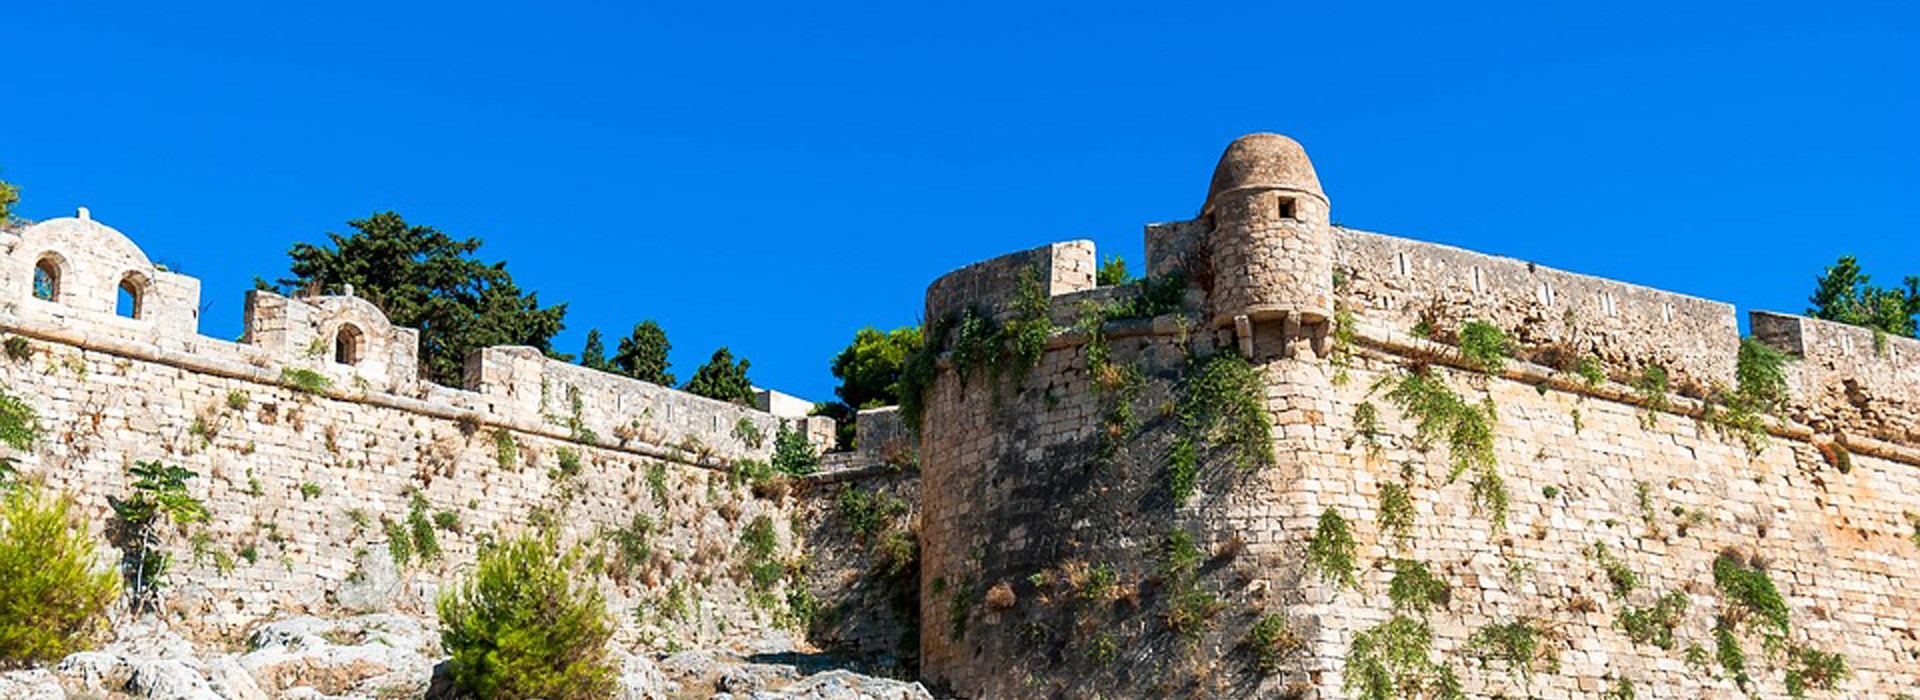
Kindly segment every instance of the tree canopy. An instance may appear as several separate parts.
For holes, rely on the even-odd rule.
[[[19,192],[18,188],[4,180],[0,180],[0,224],[12,223],[15,219],[12,208],[19,200]]]
[[[834,418],[840,426],[837,441],[841,448],[851,448],[853,442],[858,409],[898,404],[900,397],[899,381],[908,358],[919,352],[925,343],[919,326],[907,326],[884,332],[872,327],[857,330],[854,340],[832,359],[831,372],[842,382],[834,391],[839,400],[818,404],[813,413]]]
[[[611,371],[611,365],[606,358],[604,341],[599,329],[590,329],[586,337],[584,346],[579,359],[579,363],[586,368],[604,371]]]
[[[1096,285],[1101,286],[1116,286],[1130,282],[1132,277],[1123,258],[1117,255],[1111,255],[1096,269]]]
[[[675,386],[676,378],[669,370],[670,364],[668,357],[671,346],[663,329],[654,320],[647,320],[635,325],[628,337],[621,339],[612,360],[613,370],[630,377],[668,387]],[[744,360],[740,372],[744,378]]]
[[[1905,279],[1903,288],[1883,288],[1871,284],[1869,276],[1863,272],[1854,256],[1843,256],[1816,279],[1816,287],[1809,299],[1811,304],[1806,313],[1812,317],[1878,329],[1890,334],[1911,337],[1916,333],[1916,315],[1920,315],[1920,277],[1910,276]]]
[[[487,263],[473,257],[483,242],[477,238],[457,239],[428,226],[409,225],[399,214],[390,211],[348,222],[354,231],[347,235],[328,233],[329,245],[297,243],[290,250],[292,277],[278,281],[283,289],[335,290],[352,283],[356,294],[379,306],[395,324],[419,329],[422,377],[444,384],[459,386],[468,352],[497,345],[524,345],[552,353],[551,340],[563,327],[566,304],[541,307],[534,292],[523,292],[514,282],[503,262]]]
[[[842,382],[834,391],[840,401],[855,409],[897,404],[899,399],[898,381],[907,359],[920,350],[924,342],[920,328],[915,325],[883,332],[868,326],[857,331],[854,340],[832,360],[831,373]]]
[[[729,349],[725,345],[714,352],[708,363],[698,368],[683,390],[705,397],[751,406],[753,399],[752,385],[747,376],[749,361],[743,358],[736,363]]]

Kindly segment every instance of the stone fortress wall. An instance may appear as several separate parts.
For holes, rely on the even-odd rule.
[[[1456,672],[1468,697],[1592,698],[1631,682],[1640,698],[1787,697],[1793,645],[1841,653],[1851,673],[1814,697],[1897,698],[1920,685],[1920,426],[1915,426],[1920,343],[1829,322],[1763,312],[1750,315],[1755,338],[1788,354],[1788,406],[1763,422],[1765,446],[1755,452],[1708,420],[1710,392],[1734,385],[1740,341],[1733,306],[1464,250],[1333,226],[1306,153],[1285,137],[1258,134],[1236,142],[1223,158],[1199,220],[1147,226],[1148,274],[1185,281],[1184,304],[1139,318],[1086,322],[1089,307],[1143,294],[1146,286],[1095,287],[1093,245],[1077,240],[1005,256],[957,270],[929,286],[926,314],[940,358],[920,422],[922,477],[921,656],[923,676],[966,697],[1228,696],[1341,698],[1352,645],[1394,615],[1387,589],[1400,560],[1424,562],[1452,588],[1449,602],[1425,615],[1431,660]],[[1229,454],[1203,453],[1190,497],[1173,497],[1170,482],[1198,382],[1192,368],[1221,353],[1244,358],[1254,372],[1276,464],[1241,469]],[[1384,395],[1397,378],[1424,371],[1474,404],[1493,407],[1491,449],[1509,497],[1504,528],[1473,497],[1472,475],[1450,482],[1447,446],[1420,446],[1414,422]],[[1718,659],[1717,620],[1739,612],[1715,581],[1714,562],[1725,552],[1763,568],[1785,601],[1792,627],[1779,646],[1737,627],[1747,661],[1746,689]],[[1055,328],[1031,370],[969,363],[955,329],[965,315],[1015,321],[1022,285],[1042,290]],[[1306,569],[1307,548],[1330,508],[1357,541],[1355,587],[1344,587]],[[1517,342],[1517,359],[1492,372],[1465,359],[1450,335],[1470,319],[1495,323]],[[1631,639],[1620,620],[1676,591],[1686,602],[1666,646]],[[1524,670],[1471,641],[1477,632],[1512,622],[1538,629],[1539,656]],[[1413,524],[1405,541],[1382,530],[1382,492],[1393,486],[1411,493]],[[1251,651],[1254,627],[1267,615],[1286,621],[1280,659],[1262,665]],[[1633,385],[1649,365],[1671,374],[1665,393]],[[1638,580],[1624,598],[1613,594],[1608,573],[1624,565]],[[1177,538],[1191,537],[1201,562],[1179,567]],[[1594,358],[1606,376],[1588,381],[1574,370],[1579,359]]]
[[[174,569],[162,597],[166,618],[195,636],[231,637],[268,615],[394,610],[429,616],[434,592],[469,565],[481,539],[548,521],[614,581],[606,590],[624,641],[686,647],[786,628],[794,576],[758,592],[746,576],[741,537],[758,519],[775,528],[781,560],[799,559],[802,544],[790,517],[801,505],[784,489],[760,493],[729,472],[740,460],[768,460],[783,421],[824,446],[834,433],[830,419],[779,416],[553,360],[528,347],[490,347],[470,357],[465,387],[445,387],[418,379],[417,332],[392,325],[373,304],[350,294],[287,297],[267,291],[248,292],[244,338],[233,342],[198,335],[199,282],[155,265],[126,237],[83,211],[0,234],[0,324],[9,352],[0,362],[0,383],[38,413],[40,441],[20,458],[22,472],[76,496],[93,523],[109,522],[109,500],[129,496],[131,463],[151,460],[192,469],[189,490],[206,503],[212,518],[173,535]],[[424,560],[410,534],[415,521],[427,523],[443,555]],[[416,551],[403,568],[388,555],[395,531]],[[617,546],[622,538],[645,551]]]

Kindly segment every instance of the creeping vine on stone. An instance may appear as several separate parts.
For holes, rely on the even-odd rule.
[[[1317,572],[1322,580],[1339,588],[1359,589],[1356,573],[1355,555],[1357,547],[1348,522],[1330,505],[1320,516],[1306,552],[1306,569],[1310,572]]]
[[[1178,430],[1168,455],[1169,487],[1176,505],[1183,505],[1193,494],[1201,460],[1216,449],[1224,449],[1233,463],[1243,469],[1254,470],[1272,466],[1276,460],[1273,450],[1271,418],[1264,402],[1264,385],[1258,371],[1244,358],[1232,353],[1220,352],[1190,359],[1183,381],[1181,400],[1177,408]]]
[[[1495,457],[1492,427],[1496,413],[1490,399],[1477,403],[1469,402],[1449,387],[1427,367],[1396,374],[1385,375],[1374,385],[1374,390],[1391,385],[1384,396],[1415,422],[1415,446],[1424,452],[1443,439],[1448,447],[1450,466],[1447,483],[1451,483],[1464,474],[1472,473],[1471,488],[1476,510],[1487,514],[1495,532],[1505,531],[1509,495]]]

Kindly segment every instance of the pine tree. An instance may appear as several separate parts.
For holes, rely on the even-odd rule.
[[[1890,334],[1910,337],[1916,334],[1915,316],[1920,313],[1920,277],[1908,277],[1905,281],[1906,289],[1878,287],[1870,284],[1870,277],[1862,271],[1854,256],[1842,256],[1818,278],[1806,314],[1813,317],[1877,329]]]
[[[708,363],[699,368],[682,389],[694,394],[745,405],[751,405],[753,398],[752,386],[747,376],[749,362],[743,358],[736,363],[729,349],[724,346],[715,351]]]
[[[580,358],[580,364],[587,368],[602,371],[611,371],[612,367],[605,356],[605,348],[600,331],[592,328],[588,333]]]
[[[550,354],[552,337],[562,329],[566,304],[541,307],[535,293],[520,290],[502,262],[487,263],[473,257],[482,243],[478,238],[456,239],[433,228],[408,224],[400,215],[390,211],[348,222],[355,232],[347,235],[328,233],[329,244],[296,243],[290,250],[292,278],[279,280],[280,288],[334,290],[351,283],[357,294],[378,306],[394,324],[419,330],[420,368],[424,378],[446,385],[459,386],[467,355],[474,350],[498,345],[525,345]]]
[[[676,384],[676,377],[668,371],[670,366],[668,356],[671,346],[663,329],[654,320],[647,320],[634,327],[629,336],[619,342],[612,364],[616,371],[631,377],[663,386],[671,387]]]

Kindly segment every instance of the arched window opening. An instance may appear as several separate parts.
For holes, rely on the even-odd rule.
[[[128,275],[119,283],[116,306],[116,313],[123,317],[137,319],[144,318],[144,286],[139,279],[132,275]]]
[[[352,325],[343,324],[337,329],[334,346],[334,361],[339,364],[354,365],[358,363],[361,358],[362,344],[362,333]]]
[[[50,256],[40,259],[35,268],[33,282],[33,293],[36,298],[48,301],[58,301],[60,293],[60,269],[56,259]]]

